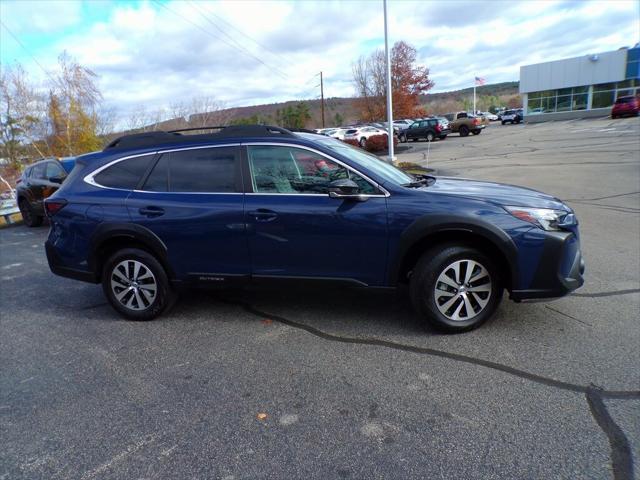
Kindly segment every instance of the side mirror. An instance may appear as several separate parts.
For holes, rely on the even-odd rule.
[[[361,196],[359,193],[359,187],[353,180],[347,179],[342,179],[333,181],[329,185],[329,195],[331,198],[342,199],[352,199],[361,201],[366,200],[366,197]]]
[[[54,177],[49,177],[49,182],[53,183],[62,184],[65,178],[66,177],[60,176],[52,176]]]

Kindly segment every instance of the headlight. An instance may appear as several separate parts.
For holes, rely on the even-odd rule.
[[[506,206],[505,209],[512,215],[519,219],[533,224],[547,231],[555,231],[560,230],[560,225],[568,225],[569,223],[573,223],[573,215],[566,211],[561,210],[534,208],[528,208],[516,206]],[[566,222],[566,220],[571,220],[571,222]]]

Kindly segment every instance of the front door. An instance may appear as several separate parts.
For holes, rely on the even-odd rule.
[[[240,146],[223,146],[181,150],[162,154],[140,188],[132,192],[126,202],[129,215],[134,222],[147,228],[159,237],[166,246],[170,263],[178,276],[200,282],[221,284],[248,277],[250,268],[244,221],[242,185],[240,174]]]
[[[248,174],[250,183],[245,199],[245,208],[253,277],[266,277],[331,279],[353,281],[370,285],[382,285],[385,273],[387,242],[386,197],[380,189],[353,171],[326,156],[314,151],[295,146],[249,145],[247,149]],[[366,201],[360,201],[329,198],[328,185],[332,180],[350,178],[360,186],[360,193],[366,196]]]

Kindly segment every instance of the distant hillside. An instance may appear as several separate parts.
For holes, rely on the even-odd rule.
[[[290,106],[294,106],[301,101],[289,101],[283,102],[225,109],[214,113],[199,113],[190,116],[188,122],[181,118],[162,122],[145,128],[145,130],[156,129],[172,129],[194,127],[205,125],[219,125],[251,119],[256,119],[261,123],[270,123],[275,124],[276,112]],[[420,105],[430,114],[442,114],[455,111],[472,110],[472,87],[460,90],[429,94],[420,96]],[[492,106],[517,106],[521,105],[518,93],[518,82],[505,82],[477,87],[477,109],[482,110],[487,110]],[[325,123],[327,127],[347,124],[356,122],[360,119],[355,105],[355,97],[335,97],[325,99]],[[322,126],[321,115],[321,100],[315,100],[302,100],[308,105],[311,118],[307,124],[307,128],[318,128]]]

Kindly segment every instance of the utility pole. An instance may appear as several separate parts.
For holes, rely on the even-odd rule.
[[[321,98],[321,105],[322,123],[322,127],[325,128],[325,111],[324,104],[323,83],[323,73],[321,70],[320,74],[320,78]]]
[[[387,0],[383,0],[384,12],[384,25],[385,47],[387,73],[387,104],[388,126],[388,159],[391,164],[394,160],[394,133],[393,124],[392,101],[391,69],[391,53],[389,49],[388,40],[387,13]]]

